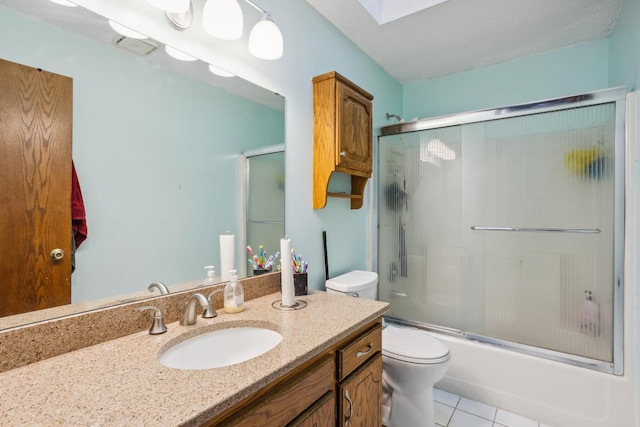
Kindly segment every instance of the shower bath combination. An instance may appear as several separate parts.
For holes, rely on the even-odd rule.
[[[622,288],[613,284],[622,280],[623,253],[624,159],[624,88],[618,88],[518,106],[383,126],[379,139],[378,196],[379,205],[378,268],[380,278],[379,299],[390,302],[391,319],[466,339],[496,344],[512,350],[619,375],[622,371]],[[589,327],[585,329],[585,291],[589,290]],[[402,120],[398,116],[387,113],[387,118]]]

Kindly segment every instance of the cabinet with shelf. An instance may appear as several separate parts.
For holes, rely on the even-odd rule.
[[[314,209],[324,208],[328,197],[342,197],[351,199],[351,209],[359,209],[363,204],[363,195],[367,180],[371,177],[372,169],[373,136],[372,125],[372,104],[373,96],[337,72],[333,71],[313,78],[314,102],[314,178],[313,205]],[[328,191],[329,180],[334,172],[340,172],[351,176],[351,188],[349,193],[336,193]]]

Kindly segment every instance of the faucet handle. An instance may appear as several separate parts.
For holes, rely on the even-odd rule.
[[[155,335],[160,334],[166,333],[167,329],[163,319],[163,316],[161,312],[157,307],[151,306],[143,306],[138,308],[138,311],[155,310],[152,326],[149,330],[149,334]]]
[[[208,298],[207,299],[209,304],[208,305],[205,309],[202,316],[204,318],[213,318],[217,316],[217,314],[214,308],[213,297],[214,294],[218,293],[223,291],[223,289],[218,289],[209,294]]]

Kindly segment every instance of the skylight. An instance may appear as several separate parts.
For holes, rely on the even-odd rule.
[[[436,5],[442,3],[447,0],[405,0],[401,1],[393,0],[358,0],[361,4],[376,21],[381,25],[388,23],[412,14]]]

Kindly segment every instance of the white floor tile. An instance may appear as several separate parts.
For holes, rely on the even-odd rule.
[[[461,397],[457,395],[434,387],[434,401],[439,402],[452,407],[456,407],[460,398]]]
[[[538,422],[524,417],[498,408],[495,420],[496,423],[509,427],[538,427]]]
[[[452,416],[455,408],[436,401],[434,403],[434,418],[436,423],[443,426],[447,426]]]
[[[449,424],[448,427],[492,427],[493,423],[492,421],[477,416],[460,410],[456,410],[453,415]]]
[[[457,409],[473,414],[492,421],[494,420],[496,413],[496,408],[492,406],[469,399],[462,397],[458,405]]]

